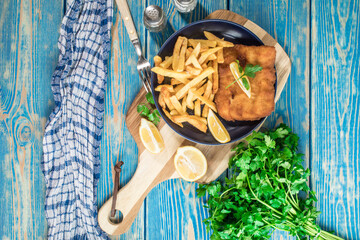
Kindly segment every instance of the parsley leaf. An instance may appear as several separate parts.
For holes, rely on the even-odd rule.
[[[155,104],[153,97],[151,92],[149,92],[146,94],[146,98],[147,102],[153,105]]]
[[[137,107],[137,112],[140,113],[141,116],[146,117],[150,114],[150,110],[149,109],[145,104],[139,104]]]
[[[148,104],[142,103],[137,106],[137,111],[141,116],[146,118],[157,126],[159,124],[160,120],[160,114],[158,110],[157,109],[153,109],[152,106],[155,105],[154,99],[150,91],[145,95]],[[150,105],[150,107],[147,106]]]
[[[262,67],[258,65],[247,64],[244,70],[244,75],[248,76],[249,77],[253,78],[255,77],[255,73],[262,70]]]
[[[244,86],[246,90],[249,90],[250,89],[250,85],[246,78],[243,78],[241,79]]]

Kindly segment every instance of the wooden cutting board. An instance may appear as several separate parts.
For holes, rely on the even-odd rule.
[[[122,212],[123,218],[122,222],[117,224],[112,223],[109,219],[112,197],[102,206],[98,213],[98,220],[101,227],[104,231],[111,235],[118,235],[126,232],[130,227],[138,213],[145,198],[152,188],[161,182],[169,179],[178,178],[173,162],[173,158],[178,147],[188,145],[194,146],[200,149],[204,154],[208,161],[208,170],[205,176],[197,182],[203,183],[207,183],[212,181],[219,177],[226,169],[228,165],[228,161],[231,155],[231,148],[238,143],[216,146],[210,146],[193,143],[183,138],[175,132],[162,120],[159,125],[160,132],[165,141],[165,150],[159,154],[151,154],[146,150],[141,142],[138,131],[140,123],[140,116],[137,112],[137,105],[146,101],[145,96],[146,92],[143,88],[134,100],[127,113],[126,120],[126,124],[130,132],[136,141],[139,151],[138,166],[136,171],[130,182],[126,185],[118,192],[117,197],[116,209]],[[249,29],[263,41],[265,45],[276,47],[276,58],[275,65],[277,73],[277,89],[275,101],[278,100],[290,73],[291,67],[290,59],[282,48],[268,33],[251,21],[233,12],[226,10],[217,10],[209,15],[207,19],[223,19],[237,23]]]

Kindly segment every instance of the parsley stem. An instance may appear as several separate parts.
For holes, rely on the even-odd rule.
[[[262,201],[257,197],[253,191],[253,190],[250,183],[248,175],[247,175],[246,179],[247,178],[248,185],[251,192],[257,201],[258,201],[269,208],[270,209],[279,214],[280,216],[282,213],[278,211],[277,210],[266,203]]]
[[[244,76],[246,75],[244,74],[243,73],[240,77],[228,85],[225,89],[229,88],[229,87],[239,80]]]
[[[262,220],[270,226],[278,230],[283,231],[287,231],[287,230],[279,228],[272,224],[271,224],[264,219]]]
[[[301,211],[301,210],[298,205],[292,197],[291,198],[287,197],[287,201],[292,205],[292,207],[299,211]],[[290,195],[291,196],[292,196],[291,192]]]
[[[328,232],[321,230],[320,229],[320,237],[321,235],[323,239],[328,239],[341,240],[343,239],[339,237]],[[309,221],[305,223],[304,228],[310,231],[312,231],[314,237],[315,236],[319,233],[319,231],[316,230],[316,228],[312,222]]]
[[[231,190],[236,188],[237,187],[233,187],[223,192],[219,197],[221,199],[223,195]]]

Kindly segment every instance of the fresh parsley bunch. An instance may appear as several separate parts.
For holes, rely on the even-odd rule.
[[[142,103],[137,106],[137,111],[141,116],[146,118],[157,126],[160,121],[160,114],[158,110],[157,109],[153,109],[153,107],[155,104],[153,97],[150,91],[146,95],[146,99],[148,103],[149,104]]]
[[[312,239],[342,239],[319,228],[315,221],[320,212],[313,206],[316,201],[315,192],[310,190],[306,182],[311,172],[302,166],[302,154],[297,153],[298,137],[286,124],[282,124],[274,130],[263,133],[255,132],[246,138],[247,144],[242,142],[234,148],[235,154],[229,161],[230,177],[223,182],[219,180],[207,185],[200,185],[197,191],[199,198],[209,193],[209,199],[207,205],[211,216],[204,220],[208,230],[213,229],[212,239],[242,239],[246,240],[269,239],[272,233],[276,229],[287,231],[298,239],[305,239],[307,235]],[[302,199],[299,195],[304,196]]]

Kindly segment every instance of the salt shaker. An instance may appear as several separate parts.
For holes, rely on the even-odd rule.
[[[196,6],[197,2],[197,0],[173,0],[173,2],[177,10],[182,13],[188,13],[192,11],[193,11]]]
[[[145,27],[151,32],[157,32],[161,31],[165,28],[166,24],[166,17],[163,10],[158,6],[156,5],[149,5],[144,11],[143,19]]]

